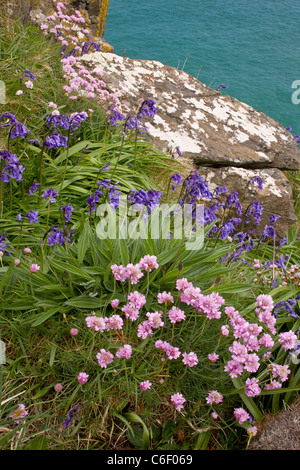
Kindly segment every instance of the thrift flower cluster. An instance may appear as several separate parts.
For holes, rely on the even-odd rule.
[[[53,0],[54,12],[42,20],[39,14],[32,15],[32,20],[38,24],[44,35],[52,38],[61,43],[61,49],[64,78],[66,82],[64,89],[69,99],[76,100],[83,95],[91,99],[99,105],[109,104],[123,112],[129,111],[126,106],[121,104],[121,100],[124,94],[124,90],[120,89],[113,93],[109,92],[105,83],[102,79],[103,74],[101,71],[97,71],[94,76],[86,67],[81,59],[81,56],[95,51],[100,51],[100,45],[93,39],[88,18],[83,15],[80,10],[76,10],[70,15],[66,13],[67,6],[62,2],[57,3]]]

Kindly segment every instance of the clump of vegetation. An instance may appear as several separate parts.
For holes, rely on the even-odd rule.
[[[212,194],[198,170],[183,176],[182,165],[170,156],[161,153],[143,139],[148,121],[156,114],[156,105],[152,100],[140,101],[137,114],[122,105],[122,99],[105,92],[105,83],[95,82],[93,91],[78,87],[75,100],[70,90],[82,50],[74,40],[63,35],[54,40],[54,30],[60,20],[77,31],[80,15],[66,17],[61,3],[57,3],[57,15],[52,14],[43,28],[29,22],[24,25],[9,20],[0,38],[6,101],[0,105],[1,158],[0,179],[0,290],[1,294],[0,333],[5,349],[0,385],[0,445],[2,449],[245,449],[255,435],[265,413],[277,411],[295,399],[299,389],[298,344],[299,324],[299,240],[294,229],[281,241],[276,235],[277,217],[274,213],[258,239],[247,231],[249,221],[259,226],[263,209],[256,200],[244,212],[240,195],[221,187]],[[256,178],[247,184],[261,188],[264,182]],[[199,199],[207,201],[199,211]]]

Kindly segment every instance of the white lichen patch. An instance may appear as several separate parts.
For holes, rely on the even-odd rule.
[[[259,175],[263,180],[263,190],[267,190],[274,196],[282,198],[284,192],[288,194],[288,192],[284,187],[279,188],[277,180],[271,176],[267,170],[254,170],[242,168],[230,167],[228,170],[228,174],[232,173],[236,174],[244,180],[249,181],[253,176]]]
[[[151,135],[155,138],[157,138],[161,141],[166,141],[171,149],[178,146],[181,150],[183,152],[200,154],[202,150],[206,148],[204,143],[196,140],[196,139],[191,137],[185,132],[181,130],[177,131],[168,130],[166,126],[162,129],[155,126],[151,124],[148,124],[148,128]]]

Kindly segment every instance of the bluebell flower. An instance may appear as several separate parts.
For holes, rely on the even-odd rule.
[[[176,190],[176,186],[179,186],[181,184],[183,177],[178,173],[174,173],[176,174],[171,175],[170,180],[175,184],[172,184],[172,189],[173,191]]]
[[[12,139],[18,138],[19,137],[23,138],[27,137],[28,134],[30,134],[30,131],[26,129],[25,125],[23,124],[18,122],[12,126],[9,133],[9,137]]]
[[[48,232],[48,245],[51,246],[55,245],[56,244],[62,245],[65,244],[66,238],[63,231],[53,226]]]
[[[263,188],[263,184],[264,182],[262,178],[258,176],[255,176],[250,179],[249,184],[253,185],[256,184],[257,184],[259,190],[262,190]]]
[[[83,121],[85,121],[88,116],[87,112],[81,112],[79,113],[73,113],[69,116],[65,114],[56,115],[50,114],[45,117],[46,125],[49,129],[52,128],[62,128],[67,131],[71,131],[73,134],[75,131]]]
[[[30,195],[34,194],[38,189],[38,185],[39,187],[40,183],[33,182],[31,186],[29,187],[28,194]]]
[[[269,223],[270,225],[274,225],[280,218],[280,216],[273,214],[271,214],[269,218]]]
[[[20,163],[16,155],[12,154],[6,150],[2,150],[1,152],[0,150],[0,161],[4,162],[3,169],[2,167],[2,172],[0,175],[0,179],[4,182],[8,182],[11,180],[9,179],[14,179],[19,182],[22,181],[22,174],[25,169]]]
[[[5,242],[4,241],[6,237],[6,233],[4,231],[0,237],[0,250],[4,253],[5,253],[10,256],[11,254],[10,252],[5,249],[7,248],[5,247],[10,246]]]
[[[52,188],[49,188],[43,193],[42,197],[45,199],[49,198],[49,200],[50,204],[57,202],[56,201],[56,197],[58,196],[58,192],[53,190]]]
[[[73,412],[77,412],[81,404],[77,404],[69,410],[68,409],[67,415],[67,419],[63,421],[63,424],[65,428],[68,428],[73,417]]]
[[[262,238],[274,238],[276,237],[276,233],[274,227],[271,225],[267,226],[266,225],[262,233]]]
[[[67,147],[67,138],[55,132],[51,135],[46,136],[44,143],[44,146],[49,149],[53,148],[54,149],[61,147]]]
[[[30,139],[25,142],[33,145],[40,145],[41,141],[38,139],[32,138],[34,139]]]
[[[245,217],[246,223],[249,223],[250,219],[251,214],[252,215],[254,220],[258,226],[261,220],[261,216],[263,211],[263,209],[261,205],[258,201],[253,201],[249,206],[245,213]]]
[[[155,102],[152,100],[151,100],[148,99],[143,101],[138,111],[137,116],[138,119],[141,119],[145,117],[154,117],[157,111],[156,107],[155,106]]]
[[[63,212],[64,216],[66,222],[69,222],[73,211],[74,210],[70,203],[68,205],[60,207]]]
[[[228,85],[222,84],[221,84],[217,87],[216,91],[219,91],[221,88],[226,89],[228,88]]]
[[[38,223],[38,211],[31,210],[24,216],[28,218],[30,223]]]
[[[36,77],[34,73],[29,70],[26,69],[20,78],[20,82],[22,82],[23,78],[28,77],[30,80],[35,81],[36,79]]]
[[[153,190],[152,189],[148,190],[140,189],[142,190],[133,190],[129,191],[128,200],[133,204],[142,205],[146,207],[147,209],[148,214],[152,214],[151,213],[154,208],[154,207],[158,206],[160,201],[162,197],[162,192]]]
[[[0,115],[0,122],[5,119],[4,125],[3,123],[2,125],[1,123],[0,128],[5,127],[10,127],[10,126],[18,124],[18,122],[14,114],[10,113],[11,112],[7,112]]]
[[[182,154],[178,146],[177,146],[172,153],[172,157],[174,160],[175,156],[175,153],[177,153],[178,157],[181,158],[182,156]]]
[[[214,195],[219,196],[221,194],[228,192],[228,190],[226,186],[220,186],[216,187],[213,194],[216,194]]]
[[[110,126],[114,126],[116,127],[118,123],[118,121],[124,121],[125,119],[124,115],[121,113],[116,109],[115,105],[113,105],[110,107],[110,111],[106,111],[107,117],[107,124]]]

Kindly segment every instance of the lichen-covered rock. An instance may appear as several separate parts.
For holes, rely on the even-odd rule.
[[[127,92],[124,99],[131,110],[137,106],[137,99],[141,97],[156,101],[158,111],[153,121],[148,126],[157,146],[163,151],[178,146],[183,154],[193,159],[196,164],[209,164],[250,168],[277,168],[285,170],[300,170],[300,152],[294,137],[278,123],[264,114],[230,96],[223,96],[220,91],[213,90],[186,73],[156,61],[131,59],[113,54],[97,52],[82,56],[82,61],[96,71],[103,71],[103,78],[111,91],[122,88]]]
[[[260,424],[259,422],[259,430],[256,436],[250,441],[249,450],[300,450],[300,400],[298,399],[290,406],[285,410],[272,415],[266,415]]]
[[[257,111],[248,105],[207,86],[188,74],[156,61],[146,60],[137,60],[108,53],[95,52],[83,56],[82,60],[92,73],[103,72],[103,79],[111,93],[123,88],[124,92],[123,101],[133,113],[138,109],[140,99],[153,99],[156,103],[157,113],[147,124],[154,145],[163,152],[169,153],[178,146],[185,161],[192,162],[192,166],[200,171],[212,189],[216,185],[225,185],[231,191],[237,191],[242,195],[243,189],[251,177],[255,175],[261,176],[264,181],[264,189],[253,194],[253,189],[248,191],[243,203],[245,208],[255,197],[265,209],[257,235],[268,222],[268,218],[272,213],[280,216],[280,220],[277,224],[277,232],[279,236],[284,236],[291,225],[298,221],[294,212],[291,185],[282,170],[298,170],[300,166],[300,152],[294,137],[278,123],[263,113]]]
[[[291,225],[298,220],[294,213],[294,208],[291,187],[289,181],[283,172],[277,168],[265,169],[249,169],[234,167],[223,167],[219,168],[207,167],[202,167],[198,170],[207,182],[212,193],[216,186],[226,186],[230,192],[237,191],[239,196],[242,197],[241,203],[245,211],[250,203],[256,200],[259,201],[263,208],[260,224],[258,226],[250,220],[246,227],[248,231],[255,230],[253,237],[260,236],[262,231],[269,222],[269,218],[271,214],[281,215],[276,224],[276,232],[279,237],[284,237]],[[257,185],[248,185],[249,181],[258,175],[263,181],[263,189],[258,189]]]

